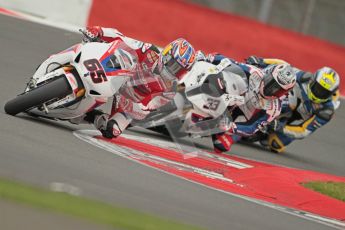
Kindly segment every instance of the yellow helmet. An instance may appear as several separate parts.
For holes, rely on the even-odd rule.
[[[308,83],[307,92],[308,98],[312,101],[316,103],[321,103],[326,102],[326,101],[331,99],[333,94],[336,92],[339,87],[340,82],[340,78],[337,72],[331,68],[327,67],[324,67],[320,69],[315,73],[313,78],[309,84]]]

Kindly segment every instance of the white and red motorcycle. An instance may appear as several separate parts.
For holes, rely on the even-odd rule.
[[[46,73],[37,75],[37,72],[30,80],[24,92],[13,99],[7,102],[4,109],[7,114],[14,115],[25,112],[31,115],[49,118],[67,120],[82,116],[82,115],[107,102],[132,75],[137,73],[138,69],[136,52],[120,39],[110,43],[103,43],[95,42],[78,44],[60,53],[68,52],[72,52],[73,60],[66,64],[50,63],[47,67]]]
[[[145,121],[134,124],[167,135],[173,135],[177,137],[189,135],[193,137],[208,136],[228,130],[234,125],[230,110],[244,103],[244,94],[247,90],[247,84],[238,66],[233,64],[231,60],[224,59],[217,65],[202,61],[195,63],[191,71],[187,73],[180,85],[181,90],[177,93],[172,101],[146,117]]]

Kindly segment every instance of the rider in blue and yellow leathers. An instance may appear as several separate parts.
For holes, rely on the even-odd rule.
[[[290,91],[288,98],[282,110],[281,116],[277,120],[275,127],[275,131],[269,133],[266,137],[267,139],[260,142],[276,153],[285,151],[285,147],[295,140],[305,138],[327,123],[333,118],[335,111],[340,106],[339,95],[339,90],[340,78],[336,71],[328,67],[324,67],[313,73],[307,72],[294,68],[297,78],[297,82],[292,91]],[[278,59],[265,59],[254,56],[252,56],[247,59],[247,63],[263,68],[270,64],[285,62]]]

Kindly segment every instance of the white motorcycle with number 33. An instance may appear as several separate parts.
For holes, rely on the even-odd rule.
[[[159,118],[146,123],[140,126],[164,133],[167,133],[163,127],[170,121],[178,119],[183,121],[180,127],[177,122],[172,122],[175,127],[169,133],[174,132],[188,134],[195,137],[204,136],[208,136],[216,133],[220,133],[230,129],[234,124],[228,113],[229,109],[234,106],[238,106],[244,104],[244,95],[247,90],[247,85],[246,80],[236,73],[236,65],[233,65],[232,61],[228,59],[223,59],[217,66],[204,61],[200,61],[195,64],[190,72],[185,76],[180,84],[184,86],[184,90],[175,96],[173,105],[174,111],[165,112],[166,116],[162,116],[162,114],[151,114]]]

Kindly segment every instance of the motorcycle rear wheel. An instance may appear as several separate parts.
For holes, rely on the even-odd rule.
[[[42,104],[55,98],[62,98],[73,92],[66,78],[64,77],[60,77],[49,82],[22,94],[11,100],[6,103],[4,109],[6,113],[14,116],[20,112],[24,112],[34,107],[39,106]]]

